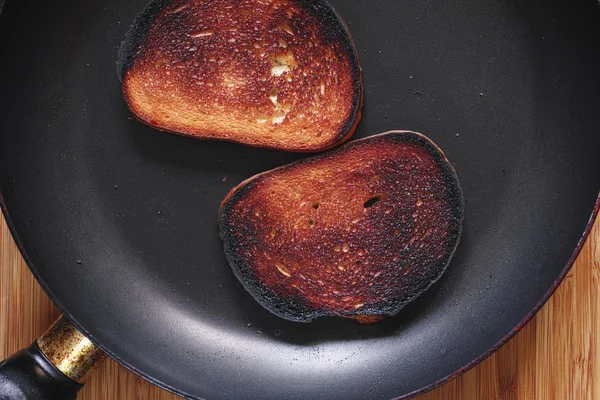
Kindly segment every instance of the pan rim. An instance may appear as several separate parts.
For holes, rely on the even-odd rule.
[[[395,400],[408,400],[437,388],[463,374],[486,359],[499,349],[518,333],[538,312],[555,292],[571,269],[587,240],[600,211],[600,193],[599,191],[594,207],[577,245],[563,269],[549,289],[531,311],[505,336],[486,351],[467,364],[445,377],[412,392],[401,395]],[[46,294],[61,313],[66,317],[87,337],[105,353],[111,358],[130,371],[151,383],[167,391],[188,399],[204,400],[203,398],[197,397],[173,387],[157,379],[129,364],[105,346],[76,320],[49,288],[33,264],[20,238],[16,232],[0,187],[0,206],[10,232],[27,266]]]

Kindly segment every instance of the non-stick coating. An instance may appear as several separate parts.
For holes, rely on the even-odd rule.
[[[341,319],[323,319],[310,324],[291,323],[275,317],[258,305],[236,280],[224,258],[215,220],[220,201],[235,184],[255,174],[304,156],[219,142],[200,141],[156,131],[132,119],[121,97],[115,64],[118,45],[145,0],[62,1],[8,0],[0,20],[0,182],[8,219],[31,268],[57,305],[109,353],[130,368],[171,389],[197,398],[294,399],[359,398],[388,399],[417,391],[457,372],[495,346],[535,309],[567,267],[594,208],[600,186],[600,9],[595,1],[452,0],[332,1],[352,31],[364,68],[365,106],[357,138],[392,129],[410,129],[426,133],[444,150],[458,172],[466,202],[464,232],[457,254],[442,280],[396,317],[367,327]]]

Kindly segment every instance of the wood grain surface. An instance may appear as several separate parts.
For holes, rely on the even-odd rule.
[[[576,263],[554,295],[533,320],[507,344],[486,360],[463,375],[422,396],[417,400],[439,400],[502,399],[507,400],[600,399],[600,297],[598,292],[600,272],[600,222],[599,218]],[[59,314],[33,277],[23,260],[9,232],[3,217],[0,218],[0,357],[4,358],[29,344],[46,330]],[[109,359],[96,371],[79,396],[79,400],[172,400],[178,397],[150,384]]]

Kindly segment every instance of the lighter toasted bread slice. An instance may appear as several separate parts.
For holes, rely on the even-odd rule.
[[[463,215],[463,196],[456,173],[440,149],[424,135],[406,131],[393,131],[349,143],[332,152],[296,162],[250,178],[233,189],[222,203],[218,220],[226,257],[239,280],[258,302],[274,314],[289,320],[307,322],[317,317],[330,315],[355,318],[361,322],[374,322],[383,316],[394,315],[405,305],[416,298],[441,276],[453,256],[461,234]]]
[[[350,138],[360,119],[363,93],[358,55],[346,25],[332,7],[322,0],[202,0],[153,0],[138,17],[120,48],[118,65],[124,99],[135,116],[147,124],[158,129],[200,138],[224,140],[291,151],[319,151],[335,146]]]

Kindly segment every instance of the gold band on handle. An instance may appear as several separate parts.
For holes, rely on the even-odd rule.
[[[67,376],[77,382],[84,383],[91,373],[107,356],[86,337],[72,324],[62,315],[43,336],[41,336],[37,341],[38,346],[51,363]]]

